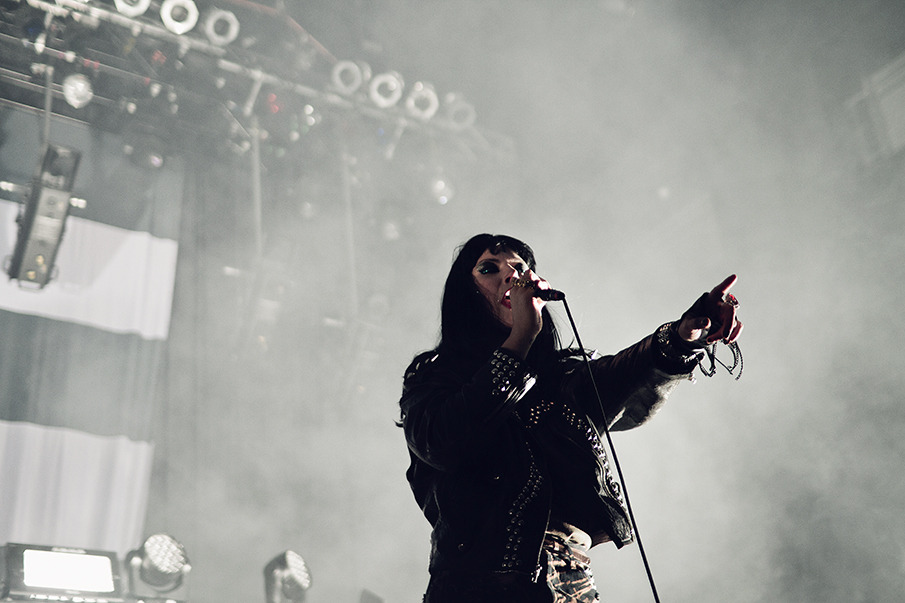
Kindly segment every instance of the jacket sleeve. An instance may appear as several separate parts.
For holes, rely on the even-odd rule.
[[[519,359],[501,349],[497,349],[473,375],[466,377],[459,374],[442,358],[430,352],[416,357],[406,372],[401,400],[402,424],[408,446],[412,453],[424,462],[439,470],[451,470],[482,447],[476,445],[507,418],[535,383],[535,377]]]
[[[663,405],[670,394],[680,381],[692,378],[691,374],[702,352],[689,350],[675,345],[673,331],[668,323],[659,328],[655,333],[616,354],[594,358],[590,361],[600,402],[588,375],[588,371],[584,361],[575,360],[567,373],[564,388],[577,408],[583,409],[599,430],[605,423],[610,431],[620,431],[634,428],[650,420]]]

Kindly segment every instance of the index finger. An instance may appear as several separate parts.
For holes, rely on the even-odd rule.
[[[737,280],[737,275],[733,274],[724,279],[721,283],[712,289],[711,294],[713,295],[717,295],[722,298],[729,290],[733,286]]]

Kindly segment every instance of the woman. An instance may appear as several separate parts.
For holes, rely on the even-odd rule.
[[[509,236],[484,234],[471,238],[460,250],[447,277],[441,308],[441,338],[437,349],[418,355],[406,371],[400,415],[412,461],[406,475],[417,501],[433,529],[426,603],[594,601],[598,598],[589,567],[588,549],[608,540],[620,548],[634,539],[618,483],[612,477],[599,432],[634,428],[650,418],[679,381],[688,378],[708,345],[717,341],[734,342],[743,327],[735,318],[736,300],[727,292],[735,281],[734,275],[700,298],[682,318],[616,355],[596,358],[591,363],[602,402],[597,399],[580,350],[560,350],[556,329],[537,291],[550,288],[535,272],[535,256],[528,245]]]

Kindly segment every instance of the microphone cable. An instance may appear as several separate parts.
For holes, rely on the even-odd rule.
[[[611,457],[622,487],[622,492],[626,508],[637,543],[655,603],[660,603],[652,571],[650,566],[633,511],[620,462],[619,462],[608,426],[609,421],[593,372],[588,353],[582,343],[565,295],[561,294],[558,301],[562,301],[575,338],[582,355],[594,393],[597,399],[603,419],[603,431],[610,451]],[[590,426],[594,428],[593,423],[589,421]]]

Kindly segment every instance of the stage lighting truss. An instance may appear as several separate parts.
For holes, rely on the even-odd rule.
[[[233,139],[253,137],[252,114],[272,122],[272,130],[297,122],[310,129],[331,111],[341,114],[355,113],[398,131],[448,132],[458,137],[458,143],[494,151],[493,133],[473,131],[477,117],[474,106],[456,92],[440,96],[431,83],[419,80],[407,87],[401,73],[387,69],[374,73],[366,62],[335,59],[287,15],[244,11],[245,3],[230,3],[236,12],[217,6],[217,0],[197,4],[189,0],[23,0],[17,10],[0,14],[0,85],[12,84],[10,95],[0,94],[0,99],[39,110],[46,108],[40,95],[40,70],[53,67],[66,78],[51,84],[54,101],[51,112],[117,131],[132,120],[151,124],[171,134],[175,144],[204,140],[204,146],[219,143],[240,153],[250,147]],[[288,104],[315,108],[316,112],[259,115],[258,96],[271,91],[305,100]],[[122,27],[132,41],[119,52],[110,52],[108,29]],[[272,41],[257,47],[238,43],[240,31],[250,39]],[[298,56],[273,56],[289,42]],[[162,89],[182,102],[163,102]],[[280,26],[280,36],[262,34]],[[315,53],[310,61],[301,56],[307,52]]]
[[[855,129],[857,147],[866,166],[883,160],[887,160],[905,151],[905,52],[891,62],[862,79],[862,86],[858,93],[848,99],[845,104],[848,116]]]
[[[312,582],[310,572],[302,556],[294,551],[288,550],[274,557],[264,568],[266,603],[302,603],[305,599]]]
[[[140,548],[128,553],[125,564],[127,575],[127,596],[137,599],[157,599],[164,598],[169,601],[186,601],[188,593],[186,578],[191,569],[184,547],[169,535],[163,534],[155,534],[148,537]]]

